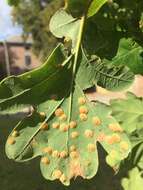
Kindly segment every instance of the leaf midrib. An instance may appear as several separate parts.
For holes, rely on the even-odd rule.
[[[95,71],[98,72],[103,75],[109,78],[115,79],[119,81],[127,82],[131,82],[131,80],[127,80],[123,79],[119,76],[120,77],[113,76],[104,72],[103,73],[100,69],[99,71],[95,66]],[[103,64],[102,63],[102,65],[103,65]],[[128,72],[129,72],[129,71],[128,70]]]

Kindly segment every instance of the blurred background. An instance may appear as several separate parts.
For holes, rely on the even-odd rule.
[[[13,75],[17,75],[30,70],[40,65],[50,53],[57,43],[57,39],[50,33],[48,24],[51,17],[59,7],[63,6],[64,0],[21,0],[18,5],[11,7],[7,4],[6,0],[0,0],[0,81],[7,76]],[[120,179],[123,177],[125,168],[122,169],[122,174],[119,173],[115,178],[114,173],[104,162],[105,153],[100,146],[99,148],[101,153],[100,167],[96,176],[91,180],[84,180],[80,179],[73,181],[71,187],[65,187],[59,183],[47,181],[41,176],[39,165],[39,158],[25,163],[16,163],[6,158],[4,147],[8,135],[13,128],[24,115],[26,113],[19,113],[13,116],[5,115],[4,116],[0,115],[0,185],[0,189],[5,190],[57,190],[55,189],[64,190],[121,190]],[[110,29],[114,29],[113,26],[114,22],[118,22],[116,17],[117,11],[115,11],[115,17],[111,19],[106,18],[107,12],[109,11],[107,8],[106,14],[100,18],[100,13],[96,19],[93,17],[89,23],[88,34],[91,34],[85,37],[92,44],[88,51],[91,53],[94,49],[92,45],[96,46],[94,41],[98,42],[97,46],[105,43],[104,38],[102,39],[100,35],[101,32],[96,33],[90,29],[92,28],[96,29],[96,24],[99,25],[102,31],[102,24],[108,27],[111,25]],[[126,36],[134,36],[134,38],[142,44],[143,42],[143,36],[137,26],[137,22],[133,13],[131,18],[127,17],[128,11],[122,8],[118,14],[119,23],[121,25]],[[109,31],[107,30],[103,36],[110,39],[107,45],[107,52],[116,49],[114,46],[118,40],[116,33],[119,33],[116,31]],[[143,85],[143,77],[140,76],[135,82],[131,90],[131,91],[136,92],[136,95],[143,96],[143,91],[141,85]],[[99,93],[100,94],[91,94],[91,99],[95,99],[95,96],[100,98],[109,99],[112,97],[119,97],[123,94],[115,94],[106,92],[105,97]],[[131,5],[130,0],[125,0],[124,6],[127,7]],[[136,8],[133,4],[132,9]],[[139,12],[138,8],[135,14]]]
[[[49,31],[48,23],[52,14],[63,4],[62,0],[57,0],[53,1],[49,0],[40,0],[24,1],[18,6],[10,7],[5,0],[0,0],[0,80],[7,76],[15,74],[16,75],[32,69],[40,65],[46,56],[47,57],[55,45],[57,41],[52,35]]]

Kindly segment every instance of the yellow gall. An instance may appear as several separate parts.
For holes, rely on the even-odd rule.
[[[114,142],[114,138],[113,140],[112,136],[107,136],[106,138],[106,142],[109,144],[113,144]]]
[[[59,119],[65,121],[67,120],[67,118],[66,114],[62,114]]]
[[[63,183],[67,180],[65,174],[62,174],[60,178],[60,181]]]
[[[41,119],[45,119],[46,118],[46,114],[44,112],[40,112],[39,114],[41,118]]]
[[[74,159],[78,157],[78,153],[76,151],[72,151],[70,154],[70,156],[73,160]]]
[[[93,152],[97,149],[96,148],[95,144],[89,143],[91,144],[88,144],[87,148],[89,152]]]
[[[58,108],[57,110],[56,108],[55,115],[55,116],[59,117],[63,115],[64,114],[64,110],[63,112],[62,108]]]
[[[76,121],[71,121],[69,125],[71,129],[78,127],[77,126],[77,125]]]
[[[56,179],[60,179],[61,175],[62,177],[62,172],[59,170],[55,170],[53,173],[53,177]]]
[[[84,133],[85,137],[89,138],[93,137],[94,134],[92,130],[87,129],[87,131],[86,129]]]
[[[70,146],[70,151],[75,151],[76,150],[76,146],[75,145],[71,145],[73,146]]]
[[[120,144],[120,148],[124,151],[127,151],[129,148],[129,146],[127,142],[126,141],[122,141]]]
[[[112,137],[115,143],[117,143],[121,141],[121,137],[117,134],[113,134]]]
[[[98,126],[101,125],[102,122],[101,122],[100,118],[96,117],[93,117],[92,120],[92,122],[94,126]]]
[[[9,137],[7,141],[8,144],[11,145],[15,144],[16,142],[14,138],[13,137]]]
[[[49,127],[47,123],[45,123],[41,125],[41,130],[47,130]]]
[[[68,131],[69,127],[69,125],[64,123],[60,125],[60,131],[64,132]]]
[[[19,136],[19,132],[15,130],[14,130],[11,135],[12,137],[16,137]]]
[[[110,157],[115,159],[116,158],[119,156],[118,152],[115,150],[111,150],[110,154],[109,155]]]
[[[71,133],[71,138],[73,138],[73,139],[78,137],[79,135],[80,134],[76,131],[75,131]]]
[[[56,150],[54,150],[52,154],[52,157],[57,158],[60,156],[59,152]]]
[[[97,141],[102,142],[106,139],[106,135],[104,133],[100,133],[97,138]]]
[[[83,97],[79,97],[78,100],[78,104],[80,105],[84,105],[86,103],[86,99]]]
[[[111,123],[113,124],[109,124],[108,128],[114,132],[123,132],[123,130],[119,124],[117,123]]]
[[[88,111],[87,107],[83,106],[82,105],[79,109],[79,113],[82,114],[87,114],[88,112]]]
[[[63,151],[61,152],[60,153],[60,157],[62,158],[66,158],[68,154],[67,151]]]
[[[88,119],[87,114],[82,114],[84,113],[80,114],[80,117],[81,121],[86,121]]]
[[[52,124],[52,128],[54,129],[58,129],[60,126],[61,125],[57,122],[56,122]]]
[[[45,147],[43,150],[44,153],[52,154],[52,148],[50,147]]]
[[[41,158],[41,163],[46,165],[50,164],[50,160],[46,157],[42,157],[44,158]]]
[[[121,139],[121,138],[118,134],[114,134],[111,136],[107,136],[106,139],[107,143],[110,144],[119,143]]]

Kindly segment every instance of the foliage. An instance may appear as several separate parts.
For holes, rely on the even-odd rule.
[[[46,3],[44,7],[37,0],[33,1],[21,1],[15,8],[16,11],[23,9],[23,18],[19,17],[20,21],[25,27],[25,31],[40,36],[40,47],[44,52],[47,46],[43,42],[41,45],[42,40],[47,41],[42,30],[45,26],[43,19],[46,26],[61,43],[56,47],[41,67],[19,76],[12,76],[5,79],[0,83],[0,108],[1,114],[13,114],[31,106],[31,113],[26,118],[19,122],[9,135],[6,144],[6,153],[9,158],[19,162],[24,162],[39,156],[41,157],[40,167],[43,175],[46,179],[53,180],[58,179],[65,185],[70,185],[70,179],[79,176],[88,179],[92,178],[97,172],[100,164],[98,161],[100,154],[98,143],[102,146],[106,153],[106,163],[113,168],[116,173],[119,169],[123,159],[137,162],[137,166],[141,169],[142,157],[142,120],[143,122],[142,98],[138,98],[134,95],[130,94],[123,100],[118,99],[114,101],[108,106],[99,102],[89,102],[83,91],[97,85],[110,90],[120,90],[128,88],[133,82],[135,74],[143,74],[142,35],[142,10],[143,5],[142,1],[109,1],[103,0],[97,1],[67,0],[64,7],[60,8],[51,18],[49,28],[47,24],[46,16],[38,17],[42,15],[46,14],[49,7]],[[131,173],[129,177],[137,176],[140,181],[140,175],[138,169],[134,169]],[[132,180],[123,179],[123,187],[127,189]],[[58,4],[56,0],[49,3],[59,6],[63,3]],[[31,25],[31,18],[33,23],[37,22],[39,27]],[[24,18],[24,14],[31,16]],[[138,160],[140,160],[140,164],[138,165]]]
[[[19,0],[7,0],[9,5],[14,6],[15,6],[19,4]]]
[[[136,189],[141,190],[142,188],[143,180],[142,176],[142,172],[139,171],[138,168],[133,168],[129,173],[129,178],[124,178],[122,181],[122,185],[124,189],[125,190],[132,190]]]
[[[48,24],[50,19],[52,15],[63,3],[63,1],[55,0],[53,1],[45,0],[43,4],[42,1],[36,0],[32,0],[28,1],[24,0],[20,0],[18,5],[13,8],[12,12],[13,20],[19,24],[22,27],[24,40],[25,40],[30,36],[32,35],[33,43],[33,47],[34,53],[38,56],[42,56],[43,58],[47,57],[57,42],[57,41],[51,34],[49,30]]]
[[[138,98],[134,95],[130,94],[128,94],[128,98],[124,100],[116,100],[111,102],[112,112],[112,113],[119,123],[121,123],[123,128],[129,133],[131,133],[135,131],[135,130],[139,130],[143,128],[143,102],[142,98]]]
[[[11,77],[3,81],[2,82],[0,91],[4,94],[1,94],[1,103],[0,101],[1,112],[8,113],[14,113],[30,105],[34,107],[35,111],[17,125],[9,136],[6,146],[6,152],[9,158],[19,161],[25,161],[33,158],[37,156],[42,156],[41,163],[41,169],[45,178],[53,180],[57,177],[51,175],[56,168],[64,173],[65,181],[61,177],[61,182],[68,185],[70,179],[74,176],[80,175],[85,178],[91,178],[96,174],[98,166],[98,159],[95,141],[99,141],[102,145],[108,154],[107,161],[112,167],[117,167],[121,159],[126,158],[130,149],[130,143],[126,135],[123,133],[121,128],[116,121],[110,115],[111,112],[109,108],[101,104],[97,104],[95,107],[89,103],[82,91],[83,81],[77,79],[81,77],[79,75],[73,84],[72,67],[69,67],[70,58],[65,59],[61,46],[58,46],[44,65],[37,70],[25,74],[18,77]],[[52,148],[52,156],[48,154],[48,148]],[[110,125],[115,125],[117,130],[110,129]],[[43,120],[40,115],[40,113],[45,113]],[[74,145],[76,147],[76,151],[71,149]],[[49,163],[45,163],[42,159],[46,159]],[[58,116],[58,111],[64,112]],[[127,147],[122,147],[125,143]],[[60,139],[63,139],[60,144]],[[54,140],[56,136],[57,141]],[[12,88],[12,82],[14,85]]]
[[[85,35],[83,36],[84,46],[87,52],[91,54],[96,54],[101,57],[111,58],[116,55],[116,51],[118,47],[118,43],[121,38],[126,37],[130,37],[138,43],[142,45],[143,39],[143,33],[141,32],[141,28],[142,24],[141,19],[143,4],[141,0],[137,1],[129,0],[118,0],[114,1],[109,1],[109,3],[106,3],[100,11],[89,19],[87,23]],[[36,2],[41,2],[43,1],[30,0],[28,4],[25,0],[20,2],[18,6],[14,7],[13,12],[13,19],[17,22],[23,27],[24,31],[24,36],[31,33],[34,41],[33,47],[37,55],[41,54],[45,57],[50,50],[55,46],[56,41],[49,32],[49,28],[47,24],[49,21],[52,14],[63,4],[63,0],[59,1],[55,0],[52,1],[44,0],[44,6]],[[67,1],[70,12],[78,10],[79,12],[78,7],[82,7],[80,3],[77,7],[77,4],[84,1],[76,1]],[[94,0],[92,4],[97,6],[99,1]],[[71,10],[73,5],[75,9]],[[92,8],[92,6],[89,7]]]

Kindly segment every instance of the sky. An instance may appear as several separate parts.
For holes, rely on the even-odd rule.
[[[20,34],[21,34],[22,31],[20,27],[13,24],[12,19],[10,14],[11,12],[11,7],[9,7],[6,1],[7,0],[0,0],[0,40],[5,40],[10,37],[13,36]]]

